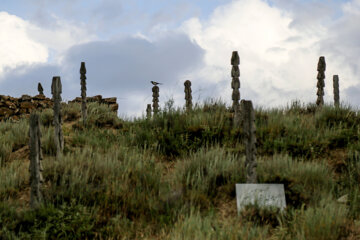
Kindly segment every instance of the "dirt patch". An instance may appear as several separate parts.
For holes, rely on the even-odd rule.
[[[29,146],[27,145],[15,151],[10,154],[9,159],[10,161],[18,159],[23,160],[29,160],[29,155],[30,153]]]

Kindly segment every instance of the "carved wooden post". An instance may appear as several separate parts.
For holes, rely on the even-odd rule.
[[[43,88],[40,82],[39,81],[38,86],[39,95],[44,95],[43,92]]]
[[[85,74],[86,74],[85,62],[81,62],[80,74],[82,75],[80,76],[81,82],[81,88],[82,106],[82,112],[83,124],[86,125],[87,114],[86,97],[86,78]]]
[[[317,99],[316,103],[318,107],[320,107],[324,104],[324,100],[323,98],[324,94],[325,80],[324,82],[325,76],[326,65],[324,56],[320,56],[317,69],[318,73],[317,78],[318,79],[317,86],[318,90],[317,91]]]
[[[152,89],[153,95],[152,94],[153,98],[153,110],[154,116],[157,115],[157,114],[159,110],[159,103],[158,105],[159,99],[159,88],[158,86],[154,86]]]
[[[61,126],[62,122],[61,115],[61,103],[60,105],[61,99],[62,87],[60,77],[56,76],[57,77],[53,77],[52,81],[51,92],[53,96],[54,106],[54,116],[55,140],[55,144],[57,149],[56,154],[56,158],[59,159],[59,158],[62,154],[63,148],[64,143],[62,130]]]
[[[233,90],[232,97],[233,103],[232,107],[232,111],[234,112],[234,119],[233,123],[234,127],[238,127],[239,126],[240,116],[239,102],[240,98],[240,90],[239,92],[240,84],[240,79],[239,81],[240,71],[239,69],[240,59],[237,51],[233,51],[231,59],[231,63],[232,67],[231,73],[232,81],[231,86]]]
[[[247,183],[257,183],[257,176],[256,169],[257,165],[256,160],[256,137],[255,114],[252,103],[251,101],[241,100],[241,104],[242,122],[244,137],[244,141],[246,153],[246,159],[245,163],[246,175]]]
[[[333,87],[334,99],[334,103],[335,107],[339,107],[340,100],[339,91],[339,79],[338,75],[333,75]]]
[[[30,114],[29,142],[30,156],[30,164],[29,168],[30,174],[30,183],[31,187],[30,194],[30,204],[31,208],[37,208],[41,204],[43,200],[42,191],[42,185],[43,181],[42,172],[43,170],[41,162],[43,158],[41,148],[41,140],[40,142],[41,137],[40,126],[39,115],[34,112]]]
[[[147,104],[146,114],[148,115],[146,115],[148,120],[151,119],[151,113],[152,109],[151,108],[151,104]]]
[[[184,83],[185,88],[184,92],[185,91],[186,108],[186,111],[191,111],[192,107],[192,96],[191,92],[192,94],[191,85],[191,81],[187,80]]]

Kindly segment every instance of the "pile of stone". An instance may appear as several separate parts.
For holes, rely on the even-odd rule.
[[[45,95],[37,95],[33,97],[27,95],[23,95],[19,98],[16,98],[8,96],[0,95],[0,121],[4,119],[10,119],[17,120],[24,115],[29,116],[33,109],[42,109],[51,108],[53,105],[53,101],[49,98],[45,97]]]
[[[15,98],[10,96],[0,95],[0,121],[8,119],[17,120],[24,116],[29,116],[33,109],[41,110],[49,108],[53,108],[53,99],[49,98],[42,94],[32,97],[28,95],[23,95],[19,98]],[[93,97],[87,97],[87,102],[96,102],[108,105],[111,109],[113,111],[117,113],[118,108],[118,104],[116,102],[116,97],[108,98],[102,98],[101,94]],[[78,97],[73,100],[68,102],[76,102],[81,103],[81,97]],[[66,104],[65,102],[61,104]]]
[[[117,98],[116,97],[106,98],[102,98],[102,96],[100,95],[95,95],[97,96],[90,97],[86,97],[86,102],[97,102],[100,104],[107,104],[110,108],[113,111],[117,113],[118,108],[118,104],[116,102]],[[77,97],[73,100],[68,102],[71,103],[80,103],[82,102],[82,98],[81,97]]]

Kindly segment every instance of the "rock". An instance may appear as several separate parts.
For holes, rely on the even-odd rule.
[[[104,97],[103,102],[110,104],[116,104],[116,97],[111,97],[113,98],[105,98]]]
[[[112,104],[111,103],[110,108],[112,111],[117,111],[118,109],[118,104]]]
[[[27,95],[22,95],[20,99],[18,100],[23,101],[31,101],[32,100],[31,96]]]
[[[346,194],[337,199],[337,202],[340,203],[346,204],[348,201],[348,194]]]
[[[9,116],[14,114],[14,111],[11,109],[2,107],[1,109],[0,107],[0,116],[2,116],[9,117]]]
[[[35,108],[34,104],[30,102],[21,102],[20,104],[20,108],[28,110],[33,109]]]
[[[35,96],[34,95],[33,100],[45,100],[46,99],[45,95],[41,94]]]

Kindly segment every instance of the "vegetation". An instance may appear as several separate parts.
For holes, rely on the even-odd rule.
[[[216,101],[195,105],[192,112],[187,113],[182,109],[174,109],[171,99],[155,119],[147,120],[143,117],[130,120],[119,119],[107,106],[94,103],[88,104],[88,125],[83,127],[79,104],[70,104],[63,107],[63,130],[65,142],[64,155],[60,161],[55,160],[54,128],[52,122],[52,109],[41,111],[41,123],[44,176],[44,204],[37,211],[29,208],[29,176],[28,119],[24,118],[17,122],[0,122],[0,239],[318,239],[357,239],[360,235],[360,153],[359,132],[360,114],[347,105],[336,108],[328,105],[317,111],[314,105],[302,105],[297,101],[283,109],[256,109],[258,179],[260,183],[284,183],[287,207],[284,213],[275,208],[261,208],[255,205],[249,205],[238,214],[236,208],[235,183],[245,183],[244,152],[241,129],[232,127],[232,115],[224,103]],[[340,203],[337,199],[347,194],[347,203]]]

